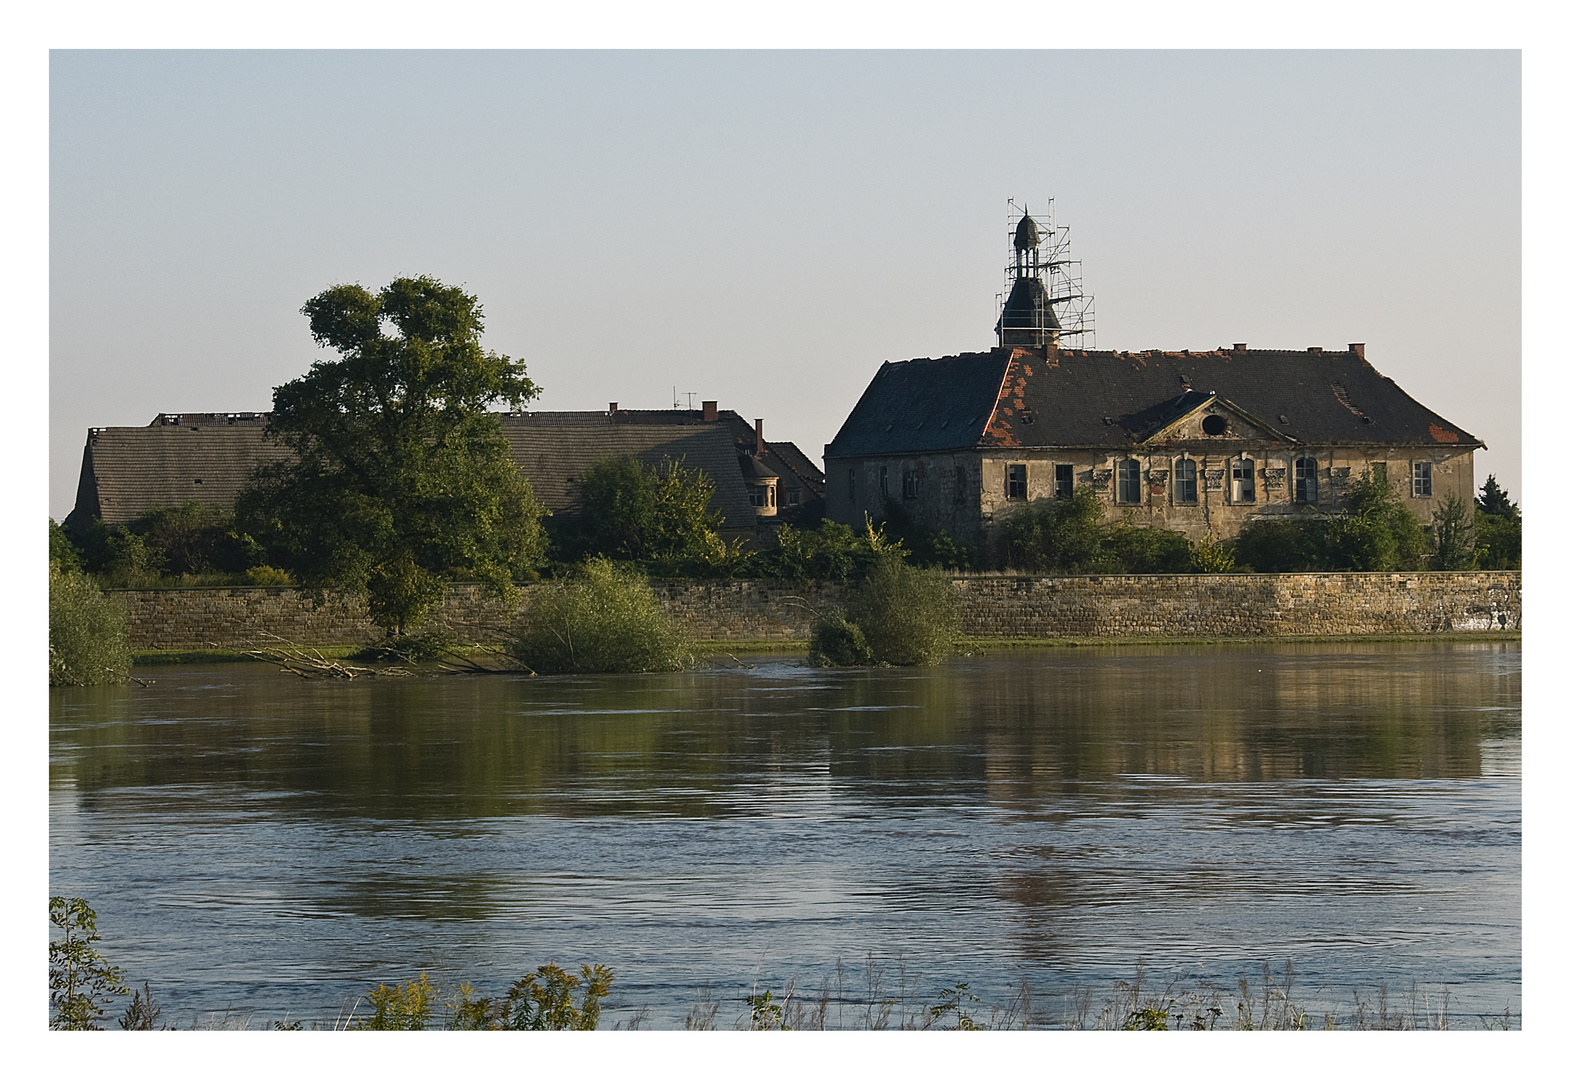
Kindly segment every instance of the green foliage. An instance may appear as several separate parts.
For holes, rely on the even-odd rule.
[[[1470,519],[1473,508],[1468,502],[1453,494],[1447,497],[1433,514],[1432,530],[1435,550],[1433,565],[1436,570],[1469,570],[1474,565],[1474,527]]]
[[[633,568],[619,566],[604,557],[586,560],[570,577],[537,587],[535,599],[527,615],[524,629],[509,647],[516,658],[542,674],[659,671],[679,670],[692,662],[691,647],[680,627],[667,615],[644,576]]]
[[[1076,487],[1070,498],[1036,500],[1021,508],[1005,522],[1002,532],[1004,566],[1029,573],[1115,572],[1120,569],[1102,548],[1108,532],[1102,521],[1103,507],[1101,497],[1093,487]]]
[[[248,568],[245,573],[245,577],[247,584],[258,586],[281,587],[287,587],[293,584],[293,577],[285,570],[265,564]]]
[[[940,1026],[943,1018],[953,1015],[955,1022],[953,1030],[982,1030],[969,1014],[969,1008],[973,1005],[979,1003],[980,999],[969,991],[969,984],[963,982],[939,991],[940,1003],[930,1008],[930,1015],[935,1026]]]
[[[1343,498],[1343,511],[1339,514],[1321,519],[1328,560],[1333,568],[1360,571],[1380,571],[1425,568],[1431,545],[1416,515],[1406,507],[1389,480],[1366,469],[1361,476],[1350,484]]]
[[[837,609],[817,618],[811,628],[811,640],[808,660],[811,665],[823,667],[847,667],[868,665],[874,660],[861,627],[847,621],[843,610]]]
[[[105,595],[94,581],[84,573],[51,565],[49,575],[49,685],[82,685],[124,681],[131,662],[126,610],[120,600]]]
[[[887,536],[883,528],[868,520],[860,533],[841,523],[824,519],[815,529],[802,529],[787,525],[778,528],[772,546],[750,556],[742,569],[751,576],[779,578],[798,581],[821,580],[851,581],[863,579],[884,555],[903,551],[902,543]]]
[[[739,559],[740,547],[726,544],[718,534],[725,519],[710,507],[715,488],[713,479],[700,470],[686,468],[681,460],[663,459],[659,467],[649,466],[630,456],[604,458],[590,468],[580,483],[583,506],[576,520],[563,522],[552,531],[561,553],[572,559],[594,554],[643,563],[654,572],[676,576],[704,576],[727,572]]]
[[[53,896],[49,898],[49,922],[62,933],[49,943],[50,1028],[67,1030],[98,1030],[98,1023],[105,1015],[102,1005],[110,996],[127,994],[121,969],[110,965],[92,945],[100,939],[96,929],[96,914],[84,899]]]
[[[963,571],[972,569],[976,561],[976,550],[969,545],[960,544],[944,532],[927,528],[913,521],[902,505],[892,498],[886,498],[882,525],[890,540],[905,549],[907,561],[914,565]]]
[[[248,535],[236,529],[233,515],[193,500],[181,506],[155,509],[124,525],[114,525],[95,520],[83,534],[83,565],[107,584],[117,587],[150,587],[218,575],[232,577],[243,574],[262,559],[262,547]]]
[[[1133,1010],[1126,1019],[1121,1030],[1134,1031],[1164,1031],[1169,1030],[1168,1025],[1169,1012],[1165,1009],[1158,1009],[1154,1007],[1144,1007]]]
[[[843,663],[861,653],[856,638],[859,630],[867,655],[874,663],[906,666],[935,663],[951,651],[958,634],[960,607],[953,583],[939,570],[909,566],[894,553],[882,558],[849,598],[844,616],[834,615],[818,620],[810,653],[819,662]]]
[[[392,987],[380,984],[366,995],[373,1010],[372,1015],[353,1024],[353,1030],[396,1031],[426,1030],[430,1024],[432,1007],[438,1000],[438,990],[423,970],[417,980],[409,980]]]
[[[1508,494],[1491,473],[1477,498],[1474,519],[1475,541],[1475,565],[1481,569],[1522,569],[1522,525],[1520,507],[1510,500]]]
[[[125,1030],[158,1030],[162,1012],[161,1006],[154,1002],[149,983],[145,980],[143,990],[135,991],[133,998],[124,1015],[118,1022],[120,1027]],[[172,1025],[163,1025],[164,1030],[169,1030]]]
[[[51,518],[49,522],[49,566],[71,571],[79,571],[84,569],[80,552],[62,527]]]
[[[1242,568],[1262,573],[1284,573],[1328,568],[1319,523],[1312,519],[1271,518],[1257,520],[1247,523],[1233,542],[1233,555]]]
[[[340,359],[318,361],[304,377],[276,388],[268,435],[293,451],[296,459],[259,467],[237,501],[237,520],[266,548],[266,562],[287,567],[314,596],[331,590],[365,597],[375,622],[400,634],[420,623],[440,599],[445,581],[467,578],[484,582],[503,601],[515,598],[514,582],[529,579],[544,558],[543,510],[511,458],[499,421],[486,407],[501,400],[518,407],[539,393],[520,362],[481,348],[482,315],[475,297],[426,277],[397,279],[375,295],[358,285],[334,286],[303,306],[317,344],[337,350]]]
[[[784,1031],[791,1029],[785,1024],[782,1005],[773,999],[772,991],[767,990],[761,995],[747,995],[745,999],[750,1009],[750,1030],[761,1031]]]
[[[609,993],[614,976],[609,969],[601,965],[582,965],[580,976],[572,975],[553,963],[541,966],[513,984],[502,1006],[500,1027],[509,1030],[596,1030],[599,1023],[602,1001]],[[579,1004],[574,1005],[573,996],[582,985]]]
[[[1103,552],[1126,573],[1141,574],[1186,573],[1192,569],[1192,548],[1186,537],[1177,531],[1135,525],[1127,514],[1123,519],[1110,526],[1102,545]]]
[[[1190,545],[1190,560],[1192,569],[1199,573],[1228,573],[1235,570],[1235,555],[1231,544],[1224,542],[1218,542],[1209,534],[1201,540]]]

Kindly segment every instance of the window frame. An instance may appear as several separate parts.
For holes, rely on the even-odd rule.
[[[888,482],[889,476],[889,468],[887,464],[880,466],[880,475],[879,482],[881,498],[886,499],[889,497],[889,486]]]
[[[1130,457],[1117,460],[1115,467],[1115,502],[1124,505],[1138,505],[1142,502],[1141,493],[1141,468],[1139,460]],[[1130,489],[1125,487],[1132,484],[1133,498],[1125,497]]]
[[[911,501],[918,499],[920,494],[920,486],[918,474],[913,471],[908,471],[903,474],[902,481],[902,500]]]
[[[1294,478],[1293,495],[1294,504],[1313,505],[1318,503],[1318,458],[1300,454],[1293,461]],[[1306,472],[1305,466],[1307,462],[1308,468]]]
[[[1433,494],[1433,475],[1432,462],[1426,461],[1415,461],[1411,463],[1410,474],[1412,498],[1431,498]]]
[[[1072,464],[1059,463],[1054,465],[1054,497],[1060,499],[1068,499],[1073,497],[1074,482],[1073,475],[1074,469]]]
[[[1244,455],[1234,459],[1229,466],[1229,501],[1236,505],[1252,505],[1256,503],[1258,494],[1258,467],[1254,460]],[[1247,489],[1242,485],[1247,484]],[[1247,478],[1241,474],[1247,474]]]
[[[1006,463],[1005,469],[1006,491],[1006,500],[1015,500],[1024,501],[1028,499],[1028,481],[1029,475],[1026,463]]]
[[[1175,505],[1197,505],[1199,501],[1199,476],[1198,463],[1194,458],[1182,457],[1173,461],[1173,501]],[[1187,497],[1185,497],[1185,488],[1187,484]]]

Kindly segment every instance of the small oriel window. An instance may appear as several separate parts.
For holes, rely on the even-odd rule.
[[[1173,471],[1174,480],[1173,497],[1175,504],[1194,504],[1198,502],[1197,464],[1193,459],[1184,458],[1175,461]]]
[[[1432,497],[1432,465],[1428,462],[1412,462],[1412,493],[1414,497]]]
[[[1121,503],[1137,503],[1141,502],[1140,479],[1140,466],[1137,460],[1130,458],[1120,460],[1117,464],[1117,501]]]
[[[1300,503],[1318,503],[1318,461],[1311,457],[1301,457],[1294,460],[1294,501]]]
[[[1007,469],[1007,499],[1027,499],[1027,476],[1025,464],[1008,464]]]
[[[1238,459],[1233,463],[1231,471],[1231,496],[1234,503],[1246,504],[1255,502],[1255,463],[1248,459]]]
[[[1055,469],[1055,497],[1061,499],[1067,499],[1072,497],[1073,489],[1073,466],[1068,464],[1056,464]]]

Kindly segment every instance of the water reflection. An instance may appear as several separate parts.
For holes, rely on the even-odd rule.
[[[1367,988],[1408,974],[1495,994],[1517,992],[1520,948],[1520,649],[1511,644],[1303,644],[1238,647],[1124,647],[995,653],[924,670],[822,672],[779,658],[671,675],[543,679],[488,677],[341,683],[297,680],[256,665],[150,670],[153,686],[52,690],[51,890],[95,897],[101,928],[119,927],[122,963],[189,1001],[224,990],[265,1007],[330,1009],[364,982],[403,976],[414,965],[464,978],[495,965],[596,958],[619,968],[626,992],[745,977],[767,957],[809,980],[837,957],[902,954],[955,982],[1029,971],[1048,982],[1099,970],[1126,977],[1135,962],[1223,965],[1289,957],[1330,982]]]

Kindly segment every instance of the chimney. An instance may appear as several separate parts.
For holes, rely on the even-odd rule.
[[[1361,360],[1365,358],[1365,343],[1350,343],[1347,349]]]
[[[618,402],[612,400],[609,404],[609,413],[613,418],[618,410]]]
[[[1319,355],[1323,353],[1323,348],[1318,346],[1312,346],[1307,349],[1308,353],[1315,355]]]
[[[761,456],[767,448],[764,439],[764,422],[761,417],[755,420],[755,432],[756,438],[755,455]]]
[[[718,405],[717,401],[710,400],[702,401],[703,417],[704,422],[715,422],[718,418]]]
[[[1247,351],[1247,343],[1233,343],[1233,352],[1243,352]]]

